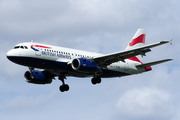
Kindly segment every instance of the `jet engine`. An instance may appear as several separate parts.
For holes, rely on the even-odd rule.
[[[42,71],[43,72],[39,71],[35,71],[35,70],[31,73],[28,71],[26,71],[24,75],[25,79],[28,83],[41,84],[50,84],[52,81],[52,77],[49,76],[46,72]]]
[[[86,59],[81,58],[77,58],[73,60],[71,65],[73,69],[77,71],[86,73],[95,72],[99,72],[101,70],[99,66],[94,62]]]

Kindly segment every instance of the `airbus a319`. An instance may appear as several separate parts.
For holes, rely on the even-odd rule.
[[[62,86],[61,84],[59,88],[61,92],[68,91],[69,89],[69,85],[65,83],[65,79],[70,76],[79,77],[92,77],[91,81],[93,85],[101,83],[101,78],[121,77],[146,72],[152,70],[151,66],[173,60],[171,59],[166,59],[147,63],[143,63],[143,57],[146,53],[151,51],[151,48],[159,46],[167,43],[171,43],[173,40],[167,41],[163,41],[155,43],[149,45],[145,45],[146,30],[142,29],[138,29],[130,42],[125,50],[118,52],[104,55],[102,54],[67,48],[38,43],[32,42],[27,42],[18,44],[11,50],[7,52],[7,58],[11,61],[17,64],[25,66],[29,68],[29,71],[26,71],[24,75],[25,80],[29,83],[40,84],[50,84],[55,77],[62,81]]]

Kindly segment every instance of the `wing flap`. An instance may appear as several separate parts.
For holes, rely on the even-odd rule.
[[[172,60],[174,59],[163,59],[165,60],[161,60],[153,62],[143,64],[135,66],[138,68],[144,68],[150,66],[151,66],[162,63],[167,62]]]

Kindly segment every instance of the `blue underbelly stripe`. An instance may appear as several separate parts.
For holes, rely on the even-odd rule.
[[[67,63],[63,62],[54,61],[42,59],[29,57],[19,57],[15,56],[13,57],[9,57],[9,58],[11,61],[24,66],[37,68],[44,69],[48,69],[57,70],[68,71],[66,72],[75,74],[77,73],[79,77],[80,72],[75,71],[71,66],[67,65]],[[104,69],[102,69],[103,73],[103,74],[99,76],[102,77],[117,77],[129,75],[129,74],[121,72],[115,71]],[[84,75],[87,75],[84,73],[82,73],[83,75],[85,77]],[[88,75],[86,76],[90,76],[90,74],[86,74]],[[75,76],[74,74],[73,76]],[[93,77],[93,74],[92,75]]]

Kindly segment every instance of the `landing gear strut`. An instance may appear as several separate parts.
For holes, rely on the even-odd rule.
[[[59,76],[59,80],[63,81],[62,82],[62,84],[59,88],[59,90],[62,92],[70,90],[69,89],[69,85],[67,84],[65,84],[64,79],[65,79],[67,78],[63,75],[61,76]]]
[[[29,71],[30,69],[29,73],[30,75],[28,76],[32,79],[34,79],[34,76],[32,75],[34,68],[35,67],[29,67]]]
[[[30,73],[32,73],[34,69],[34,67],[29,67]]]
[[[91,81],[93,85],[101,83],[101,78],[98,76],[93,78],[92,77]]]

